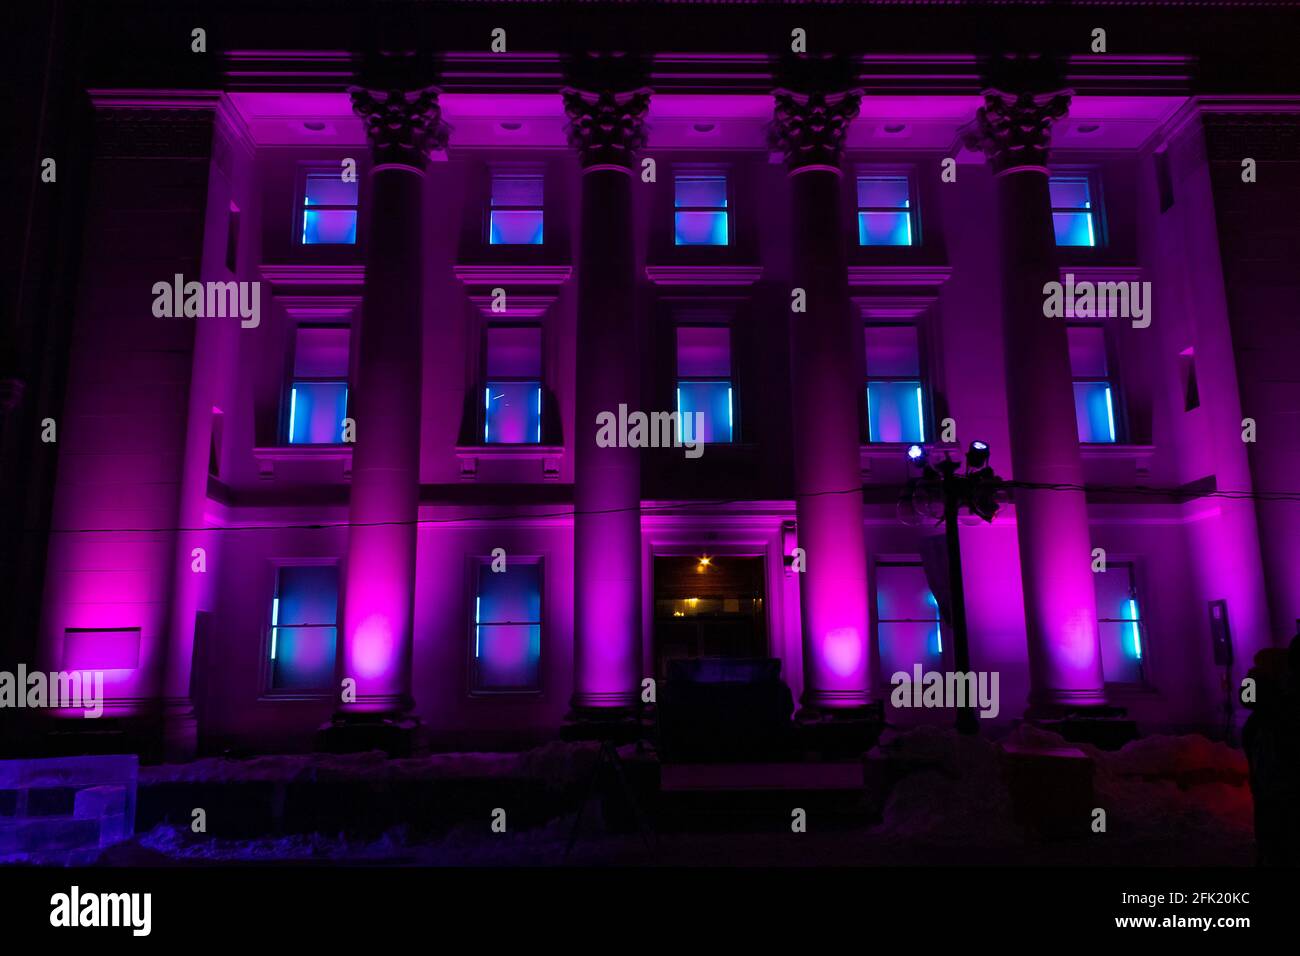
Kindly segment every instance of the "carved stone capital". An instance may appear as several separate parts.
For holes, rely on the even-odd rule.
[[[775,104],[774,117],[769,127],[768,137],[770,146],[783,152],[788,170],[792,172],[811,166],[839,166],[842,159],[849,125],[858,114],[862,94],[860,90],[803,93],[785,89],[774,90]]]
[[[982,151],[989,160],[994,173],[998,174],[1019,168],[1043,168],[1047,166],[1052,125],[1067,113],[1072,94],[1066,90],[1043,92],[1011,92],[995,88],[984,91],[985,105],[978,110],[974,124],[964,134],[965,145],[970,149]]]
[[[363,120],[374,154],[376,164],[400,164],[423,170],[430,151],[445,149],[451,128],[442,120],[438,98],[440,90],[432,86],[411,90],[397,89],[378,90],[354,85],[348,89],[354,110]]]
[[[584,169],[599,166],[614,166],[631,170],[634,164],[635,152],[646,144],[647,133],[645,119],[648,109],[651,91],[645,87],[627,91],[600,90],[592,91],[569,87],[562,90],[563,102],[569,121],[566,131],[570,146],[577,150]]]

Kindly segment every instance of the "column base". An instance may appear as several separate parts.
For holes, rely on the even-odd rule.
[[[565,741],[608,741],[618,745],[634,742],[643,736],[642,722],[634,707],[590,709],[573,706],[566,716],[560,730],[561,739]]]
[[[198,734],[197,721],[193,704],[188,698],[168,699],[164,703],[162,725],[162,742],[164,759],[168,762],[189,762],[195,758],[198,748]]]
[[[416,717],[344,712],[337,714],[317,730],[314,749],[318,752],[339,754],[382,750],[390,757],[408,757],[415,751],[420,723]]]
[[[806,752],[813,752],[830,757],[841,757],[862,754],[874,747],[884,727],[883,703],[870,702],[854,707],[828,707],[811,704],[805,700],[794,718],[794,733],[799,749]]]
[[[1102,705],[1098,706],[1047,709],[1031,707],[1026,713],[1025,722],[1059,735],[1070,742],[1091,744],[1103,750],[1118,750],[1127,743],[1139,737],[1136,721],[1129,719],[1124,708]]]

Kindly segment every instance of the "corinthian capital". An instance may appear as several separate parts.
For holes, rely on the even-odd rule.
[[[849,126],[858,113],[862,95],[860,90],[803,93],[779,88],[774,93],[775,101],[774,118],[769,127],[769,146],[783,152],[788,169],[792,172],[811,166],[839,167]]]
[[[393,89],[373,89],[362,86],[349,87],[353,109],[365,122],[367,134],[375,154],[376,164],[400,164],[420,169],[424,167],[429,151],[443,149],[447,145],[450,128],[442,119],[438,98],[440,89],[430,86],[412,90]]]
[[[978,110],[974,125],[963,137],[968,148],[981,150],[988,158],[995,174],[1019,168],[1045,168],[1047,164],[1052,124],[1067,113],[1071,98],[1069,91],[1038,93],[1015,93],[991,88],[984,93],[985,105]]]
[[[651,90],[643,88],[619,92],[608,90],[591,91],[568,87],[561,92],[569,123],[566,129],[569,145],[578,151],[583,168],[612,166],[629,170],[633,167],[635,152],[646,143],[646,120]]]

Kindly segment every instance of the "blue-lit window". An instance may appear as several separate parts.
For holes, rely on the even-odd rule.
[[[1099,233],[1090,179],[1086,174],[1052,176],[1048,179],[1056,244],[1060,246],[1097,246]]]
[[[541,633],[541,563],[511,556],[507,558],[505,570],[493,572],[490,560],[479,561],[472,632],[471,689],[474,693],[538,691]]]
[[[676,175],[675,182],[674,242],[679,246],[727,246],[730,241],[728,186],[726,176],[719,174],[705,175]]]
[[[725,326],[679,326],[677,330],[677,364],[676,409],[683,439],[708,443],[728,443],[734,440],[735,414],[735,398],[731,375],[730,327]],[[695,415],[698,411],[703,415],[701,426],[697,435]]]
[[[1094,574],[1095,582],[1100,645],[1104,678],[1110,683],[1140,683],[1144,681],[1143,667],[1146,650],[1144,644],[1145,631],[1133,565],[1128,563],[1109,562],[1106,571]]]
[[[868,417],[868,442],[924,442],[926,429],[925,398],[921,374],[917,327],[913,325],[870,325],[865,327],[866,394]]]
[[[857,215],[859,244],[863,246],[909,246],[915,244],[917,232],[914,219],[915,211],[911,201],[909,177],[901,174],[859,176],[857,180]]]
[[[880,562],[876,569],[876,607],[877,635],[882,673],[887,682],[893,673],[904,672],[911,678],[913,664],[920,663],[925,670],[941,661],[943,652],[943,635],[939,608],[920,563]]]
[[[497,173],[492,176],[491,197],[488,226],[488,240],[490,245],[542,245],[544,237],[543,178],[540,174]]]
[[[1117,441],[1115,393],[1109,377],[1107,351],[1104,328],[1098,326],[1069,326],[1067,332],[1079,441],[1086,443],[1113,443]]]
[[[313,565],[309,566],[285,566],[278,569],[270,616],[269,654],[271,667],[271,689],[276,690],[310,690],[323,691],[333,687],[337,636],[338,575],[335,565]]]
[[[347,414],[349,344],[350,330],[346,327],[299,326],[296,330],[293,375],[290,385],[286,423],[288,444],[338,444],[343,442],[344,420]]]
[[[484,408],[483,437],[485,444],[536,444],[542,441],[542,380],[541,328],[536,326],[490,326],[486,332],[486,380],[483,397]]]
[[[343,181],[341,169],[332,171],[308,172],[305,177],[301,213],[301,243],[305,245],[330,244],[355,244],[358,218],[358,181]]]

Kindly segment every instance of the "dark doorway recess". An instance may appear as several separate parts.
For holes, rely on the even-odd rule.
[[[655,557],[653,568],[654,604],[654,644],[656,675],[665,679],[670,660],[708,658],[739,659],[764,658],[768,652],[768,634],[764,587],[765,576],[764,559],[759,557],[699,555]]]

